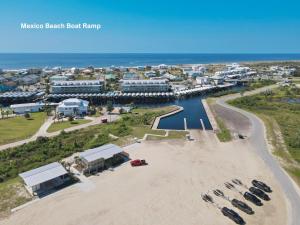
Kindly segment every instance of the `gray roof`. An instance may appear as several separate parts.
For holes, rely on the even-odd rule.
[[[67,174],[67,172],[63,166],[59,163],[57,162],[56,162],[49,164],[32,170],[19,174],[19,176],[23,179],[26,184],[26,185],[31,187],[35,185],[40,184],[47,181],[51,180],[65,174]]]
[[[103,146],[102,146],[92,149],[87,150],[82,153],[80,153],[80,157],[84,159],[88,162],[91,162],[101,158],[106,159],[108,159],[112,157],[116,154],[123,152],[123,151],[120,147],[113,144],[108,144]]]

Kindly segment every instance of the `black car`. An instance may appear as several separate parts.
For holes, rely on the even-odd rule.
[[[243,196],[244,196],[245,199],[253,203],[258,206],[262,206],[263,204],[259,198],[258,198],[254,195],[248,192],[245,192]]]
[[[266,201],[269,201],[270,199],[270,197],[263,191],[259,189],[254,187],[250,187],[249,190],[251,193]]]
[[[245,203],[236,199],[233,199],[231,202],[233,206],[248,214],[254,214],[254,212],[250,206],[249,206]]]
[[[245,136],[241,134],[238,134],[238,137],[241,139],[245,139]]]
[[[263,182],[261,181],[256,180],[252,180],[252,184],[253,186],[262,190],[266,192],[271,193],[272,191],[270,187]]]
[[[241,216],[239,216],[239,214],[232,210],[226,207],[223,207],[221,210],[224,216],[228,217],[229,218],[235,222],[237,224],[241,224],[241,225],[245,224],[245,222]]]

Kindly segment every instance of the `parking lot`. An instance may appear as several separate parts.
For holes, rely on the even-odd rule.
[[[281,190],[269,170],[248,145],[246,140],[236,140],[230,143],[219,143],[214,135],[209,132],[202,134],[194,132],[195,141],[148,141],[125,148],[132,159],[146,159],[148,165],[133,168],[128,161],[112,171],[108,170],[97,175],[88,177],[85,185],[78,183],[31,204],[16,212],[2,222],[2,224],[25,225],[30,224],[45,225],[60,224],[69,225],[92,224],[115,225],[141,224],[146,225],[150,224],[165,225],[170,224],[174,225],[191,224],[213,225],[218,224],[235,224],[231,220],[224,216],[221,211],[201,199],[201,194],[206,193],[213,195],[212,190],[219,189],[232,198],[244,200],[238,192],[227,189],[224,183],[234,178],[242,180],[246,185],[251,186],[251,180],[255,178],[263,181],[272,187],[271,201],[264,201],[264,207],[259,207],[250,202],[246,202],[256,212],[252,215],[236,210],[248,224],[275,225],[287,224],[287,206]],[[213,196],[218,205],[234,209],[230,202],[225,199]]]

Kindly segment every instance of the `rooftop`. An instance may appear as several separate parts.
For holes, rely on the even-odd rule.
[[[55,86],[71,86],[75,85],[73,86],[80,85],[103,85],[101,84],[105,81],[101,80],[77,80],[73,81],[54,81],[53,84]]]
[[[19,176],[23,179],[26,184],[26,185],[31,187],[45,182],[51,180],[60,176],[63,175],[67,174],[67,172],[63,166],[59,163],[57,162],[56,162],[49,164],[32,170],[19,174]]]
[[[120,147],[113,144],[109,144],[95,148],[87,150],[80,154],[79,156],[89,162],[95,161],[95,160],[103,158],[104,159],[108,159],[115,155],[116,154],[123,152],[123,151]]]

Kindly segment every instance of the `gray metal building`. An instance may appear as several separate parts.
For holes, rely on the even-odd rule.
[[[122,148],[113,144],[108,144],[103,146],[102,146],[84,151],[83,153],[80,153],[79,158],[84,168],[83,172],[88,173],[101,169],[103,169],[112,165],[114,160],[117,155],[123,152]]]

